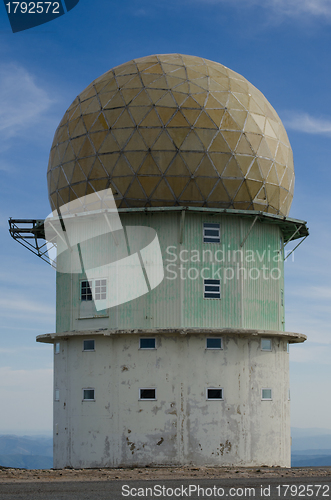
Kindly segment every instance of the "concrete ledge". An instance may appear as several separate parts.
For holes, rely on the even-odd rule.
[[[252,337],[277,337],[286,339],[290,343],[301,343],[308,339],[306,335],[298,333],[269,330],[255,329],[246,329],[240,328],[236,329],[232,328],[222,328],[218,329],[212,328],[157,328],[153,329],[130,329],[124,330],[110,329],[84,330],[63,332],[43,334],[36,337],[36,342],[47,343],[52,343],[59,339],[67,339],[71,337],[94,336],[98,335],[102,336],[123,335],[137,335],[150,336],[158,334],[171,335],[177,334],[180,335],[190,335],[199,334],[229,336]]]

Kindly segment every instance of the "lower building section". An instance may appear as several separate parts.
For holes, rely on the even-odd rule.
[[[289,390],[289,342],[303,342],[305,336],[280,332],[245,330],[193,330],[120,331],[86,331],[40,336],[37,341],[54,343],[54,468],[72,467],[76,468],[119,467],[163,465],[272,466],[290,467],[290,413]]]

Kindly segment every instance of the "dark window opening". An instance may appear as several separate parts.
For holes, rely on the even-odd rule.
[[[156,398],[156,389],[148,388],[144,388],[146,389],[140,389],[139,392],[140,392],[139,397],[140,399],[144,399],[155,400]]]
[[[220,241],[220,224],[214,223],[204,223],[203,228],[203,242],[208,243],[219,243]]]
[[[155,349],[156,344],[155,343],[155,338],[140,338],[140,343],[139,345],[140,349]]]
[[[206,348],[209,349],[221,349],[222,347],[222,339],[220,338],[207,338],[206,343]]]
[[[83,350],[86,351],[94,351],[95,349],[95,341],[93,340],[84,340],[83,343]]]
[[[204,298],[220,299],[221,298],[220,289],[220,280],[206,279],[204,281]]]
[[[208,388],[207,391],[207,399],[223,399],[223,389],[215,388]]]
[[[94,389],[84,389],[83,392],[83,399],[86,400],[94,400],[95,398],[95,393]]]
[[[81,284],[81,300],[84,301],[92,301],[92,282],[86,281],[82,281]]]

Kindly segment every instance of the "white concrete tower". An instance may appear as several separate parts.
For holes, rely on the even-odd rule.
[[[279,116],[261,93],[243,77],[217,63],[200,58],[175,54],[146,57],[118,66],[91,83],[68,108],[55,134],[48,169],[49,196],[53,212],[61,217],[51,230],[57,241],[57,333],[38,336],[36,340],[54,344],[54,467],[98,467],[195,464],[199,465],[290,466],[289,344],[305,341],[304,335],[284,331],[284,245],[289,241],[309,235],[305,222],[288,218],[294,187],[294,173],[291,147]]]

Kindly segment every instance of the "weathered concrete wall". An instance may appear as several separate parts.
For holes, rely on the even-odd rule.
[[[206,335],[198,334],[178,335],[156,335],[156,350],[139,350],[139,335],[107,335],[95,335],[95,352],[83,352],[83,336],[70,337],[60,341],[60,353],[54,356],[55,377],[54,384],[60,395],[60,400],[54,402],[54,467],[104,467],[156,464],[249,465],[290,466],[290,404],[288,400],[289,380],[289,362],[285,338],[272,338],[272,352],[261,351],[260,337],[244,338],[236,335],[223,337],[223,350],[206,350]],[[157,387],[157,401],[139,401],[139,388]],[[205,400],[207,387],[223,387],[224,401]],[[83,401],[82,388],[95,388],[95,402]],[[272,401],[261,401],[261,388],[272,388]]]

